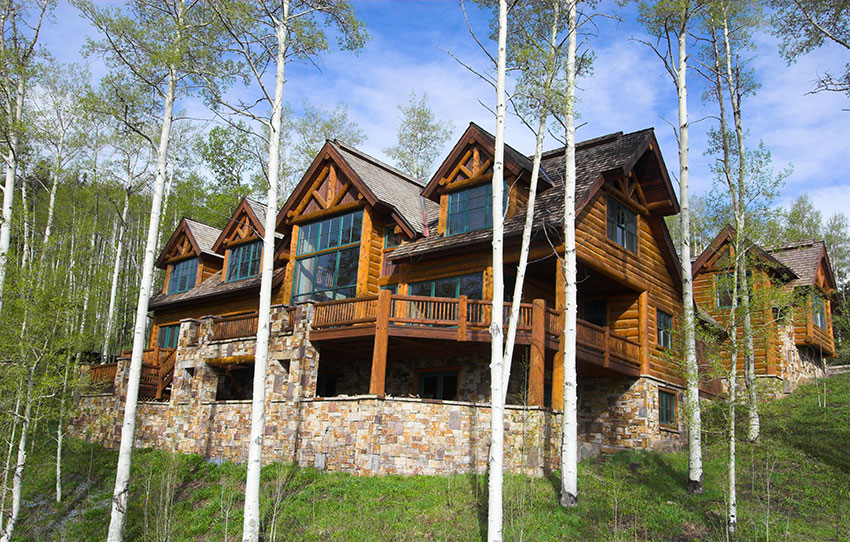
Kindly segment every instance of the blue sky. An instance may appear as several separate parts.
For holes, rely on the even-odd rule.
[[[339,102],[348,104],[350,116],[369,137],[361,149],[383,159],[383,149],[394,144],[399,115],[396,105],[405,102],[410,92],[427,93],[436,116],[453,122],[455,129],[449,148],[471,120],[492,131],[496,122],[479,101],[493,105],[496,92],[446,54],[447,50],[472,65],[486,70],[486,61],[469,35],[459,4],[451,1],[408,1],[370,0],[353,3],[373,38],[359,54],[336,52],[322,56],[318,69],[311,65],[288,65],[286,99],[297,108],[305,98],[330,110]],[[826,217],[837,211],[850,212],[850,99],[834,93],[807,94],[816,75],[827,70],[839,71],[847,61],[847,54],[838,47],[824,47],[789,66],[778,56],[777,41],[767,31],[756,34],[757,50],[751,53],[761,90],[743,103],[744,122],[749,131],[748,143],[754,147],[761,139],[772,153],[776,171],[791,164],[794,168],[777,202],[782,206],[801,193],[807,191]],[[646,37],[636,21],[635,11],[619,9],[622,22],[600,19],[598,35],[591,38],[590,45],[596,53],[593,76],[579,81],[580,140],[620,130],[627,132],[654,126],[669,171],[678,172],[676,141],[668,122],[676,123],[676,94],[671,80],[650,48],[633,40]],[[715,106],[700,103],[701,88],[696,73],[690,75],[691,159],[692,192],[705,193],[713,185],[709,165],[712,158],[704,155],[710,120],[697,120],[712,114]],[[95,33],[72,7],[61,2],[44,35],[44,44],[60,62],[83,62],[80,52],[86,36]],[[533,152],[533,135],[516,119],[509,117],[506,132],[507,142],[526,154]],[[487,15],[471,7],[471,22],[482,39],[487,36]],[[198,100],[188,99],[180,104],[194,116],[210,116]],[[92,60],[88,67],[96,78],[105,68]],[[602,9],[615,9],[614,2],[602,1]],[[558,146],[556,141],[548,139],[546,148]]]

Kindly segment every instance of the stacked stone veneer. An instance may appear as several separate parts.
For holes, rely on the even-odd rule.
[[[486,471],[489,444],[490,405],[472,401],[431,401],[413,397],[356,395],[327,398],[315,397],[320,357],[308,340],[311,307],[305,306],[296,313],[293,332],[286,331],[287,310],[273,306],[269,364],[266,376],[267,398],[264,455],[265,461],[295,461],[299,465],[364,474],[443,474]],[[137,417],[136,445],[199,454],[214,460],[245,461],[250,427],[251,401],[215,401],[218,374],[205,360],[253,354],[253,339],[211,341],[213,318],[182,321],[172,393],[169,402],[140,402]],[[600,378],[579,381],[579,412],[580,458],[600,451],[621,448],[678,449],[687,438],[682,422],[674,431],[658,426],[658,383],[648,378]],[[538,476],[558,467],[562,414],[551,409],[508,405],[505,417],[505,465],[513,471]],[[114,448],[119,443],[128,360],[121,360],[118,367],[114,394],[83,397],[82,411],[73,424],[76,434]],[[467,388],[466,396],[476,398],[489,370],[485,362],[473,357],[462,359],[461,389]],[[410,382],[412,370],[399,370],[398,391],[404,381]],[[393,374],[388,364],[388,392],[395,389],[389,385]]]

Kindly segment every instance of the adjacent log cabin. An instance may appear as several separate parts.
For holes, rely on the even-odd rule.
[[[428,182],[420,181],[340,141],[328,141],[278,213],[267,409],[267,456],[327,468],[366,473],[446,473],[486,468],[489,389],[490,309],[493,270],[490,252],[493,136],[472,122]],[[680,409],[684,385],[675,339],[682,320],[680,267],[663,217],[678,213],[678,204],[652,129],[625,134],[618,132],[577,144],[576,216],[579,283],[578,366],[582,454],[617,448],[679,448],[687,439]],[[239,204],[223,232],[184,218],[156,262],[165,272],[165,287],[151,300],[153,364],[173,353],[173,375],[143,393],[169,402],[148,403],[140,439],[145,443],[227,459],[243,459],[249,420],[262,230],[265,206],[247,199]],[[508,386],[508,462],[513,469],[540,474],[557,464],[563,377],[562,243],[564,148],[544,153],[534,216],[533,240],[520,309],[513,369]],[[529,158],[507,145],[505,155],[505,252],[506,300],[512,297],[532,165]],[[126,360],[119,360],[113,398],[121,396],[125,380]],[[109,425],[98,435],[107,443],[116,439]],[[103,407],[104,398],[91,398],[91,412]],[[94,414],[81,417],[80,426],[93,424]]]
[[[825,358],[835,357],[830,299],[835,291],[835,282],[825,245],[822,241],[807,240],[772,249],[766,249],[745,240],[748,277],[752,302],[751,316],[754,334],[755,375],[780,379],[792,387],[802,378],[810,378],[823,374]],[[696,259],[693,266],[695,303],[725,327],[729,327],[729,311],[732,304],[732,270],[735,252],[735,230],[727,226]],[[744,352],[740,349],[738,359],[738,369],[743,372]],[[740,318],[736,318],[737,334],[742,335]]]

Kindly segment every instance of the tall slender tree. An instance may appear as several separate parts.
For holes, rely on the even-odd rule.
[[[701,410],[699,395],[699,373],[696,356],[696,337],[693,292],[691,268],[689,186],[689,128],[687,94],[688,42],[694,15],[702,8],[699,0],[658,0],[652,3],[642,1],[639,5],[641,21],[657,42],[642,41],[658,55],[675,86],[677,93],[678,117],[677,137],[679,164],[680,228],[680,252],[684,321],[683,331],[686,386],[686,412],[688,419],[688,444],[689,460],[687,488],[690,493],[699,494],[703,491],[702,433]]]
[[[428,181],[427,177],[433,172],[434,162],[439,155],[454,128],[451,121],[437,119],[429,105],[427,92],[418,99],[415,92],[411,92],[407,103],[399,105],[398,108],[402,115],[397,135],[397,144],[384,150],[387,155],[395,161],[396,165],[415,179],[421,182]]]
[[[251,424],[248,453],[243,528],[243,541],[257,542],[260,535],[260,479],[265,421],[266,376],[270,328],[270,315],[277,203],[281,174],[281,140],[285,131],[282,125],[285,67],[288,59],[294,56],[308,58],[328,48],[324,34],[319,28],[320,18],[338,30],[338,43],[342,48],[355,49],[361,47],[366,38],[365,30],[347,2],[271,1],[257,2],[234,2],[227,5],[212,4],[220,24],[229,38],[223,50],[236,53],[238,64],[260,92],[260,99],[249,103],[229,103],[218,90],[214,80],[208,80],[208,90],[213,103],[232,115],[249,119],[260,127],[259,134],[267,138],[268,156],[265,172],[268,181],[266,203],[267,207],[264,228],[258,323],[255,348]],[[275,66],[274,91],[269,90],[264,81],[265,66]],[[226,121],[233,122],[231,117],[223,117]],[[265,110],[258,110],[261,103]]]
[[[0,112],[0,128],[4,145],[5,183],[3,189],[2,215],[0,222],[0,315],[3,307],[8,260],[10,246],[16,175],[24,128],[23,119],[25,98],[34,73],[36,48],[44,19],[54,4],[49,0],[45,0],[33,5],[27,2],[10,0],[3,3],[0,9],[0,101],[2,105]]]

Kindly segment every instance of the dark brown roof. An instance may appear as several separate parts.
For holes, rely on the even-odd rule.
[[[401,171],[357,149],[339,141],[335,140],[330,142],[378,200],[388,205],[418,233],[423,233],[423,213],[420,195],[424,185]],[[426,205],[426,214],[439,213],[439,205],[427,200]]]
[[[583,207],[597,182],[602,180],[602,173],[630,167],[635,159],[635,155],[645,143],[648,136],[653,133],[652,128],[624,135],[620,132],[578,143],[576,147],[576,206],[577,212]],[[544,153],[541,165],[555,183],[554,187],[539,194],[535,202],[534,219],[534,229],[539,236],[544,229],[559,230],[563,220],[564,147]],[[465,250],[469,245],[490,242],[492,235],[491,228],[448,237],[432,235],[402,246],[393,251],[390,258],[394,260],[446,250]],[[521,234],[526,215],[520,214],[505,222],[505,237]]]
[[[237,293],[242,293],[253,290],[259,290],[261,279],[261,273],[250,278],[231,282],[222,282],[222,271],[219,271],[205,280],[200,284],[185,292],[169,295],[160,292],[151,297],[148,305],[151,310],[159,309],[176,304],[185,304],[198,302],[210,297],[219,297]],[[273,284],[279,283],[282,279],[285,270],[281,269],[277,271],[274,277]]]
[[[199,222],[192,219],[186,218],[186,224],[198,244],[202,254],[213,256],[217,258],[221,258],[221,256],[213,251],[212,248],[221,233],[220,229]]]
[[[816,280],[818,270],[822,257],[825,253],[825,245],[823,241],[808,239],[768,250],[772,256],[794,271],[799,278],[791,282],[791,286],[814,285]]]

